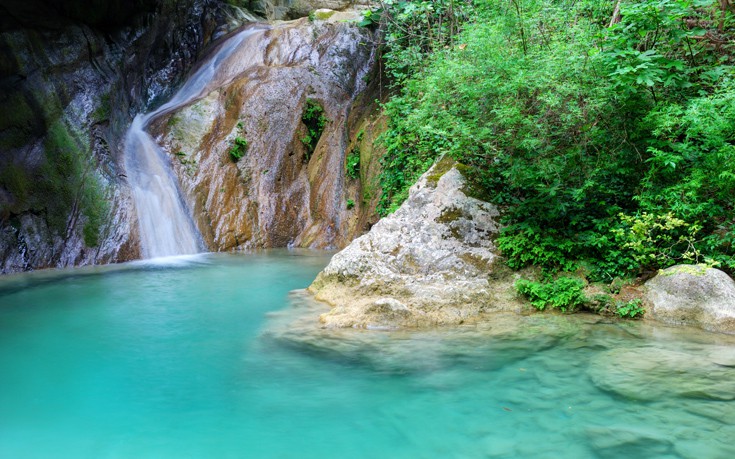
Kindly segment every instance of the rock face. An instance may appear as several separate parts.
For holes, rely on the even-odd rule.
[[[350,7],[355,8],[355,7],[366,6],[376,3],[370,0],[228,0],[228,3],[244,8],[270,20],[295,19],[305,17],[317,10],[321,9],[336,10],[343,10]]]
[[[109,0],[52,2],[41,0],[29,0],[24,2],[4,2],[0,7],[0,177],[0,273],[42,268],[129,260],[138,256],[137,227],[121,164],[121,138],[132,116],[169,94],[215,32],[219,5],[218,0],[143,0],[136,2]]]
[[[349,0],[294,0],[290,2],[290,7],[289,14],[295,17],[303,17],[316,10],[321,9],[340,10],[348,7],[353,2]]]
[[[331,311],[321,316],[321,320],[327,327],[357,327],[380,328],[413,327],[463,323],[478,317],[483,312],[517,308],[510,276],[503,276],[491,239],[498,231],[498,211],[494,206],[466,195],[464,189],[466,182],[459,170],[448,160],[443,160],[430,170],[411,188],[408,200],[393,214],[379,221],[369,233],[357,239],[334,257],[309,288],[317,298],[334,306]]]
[[[367,116],[352,116],[362,110],[359,95],[365,93],[374,62],[376,41],[372,32],[355,24],[358,13],[336,12],[324,20],[302,19],[259,28],[239,47],[222,75],[215,76],[223,81],[200,100],[158,120],[151,129],[159,134],[158,141],[169,154],[197,224],[208,246],[214,251],[287,246],[330,248],[344,246],[369,223],[377,193],[368,193],[377,173],[377,157],[369,154],[365,135],[356,135]],[[323,132],[315,134],[316,129],[305,124],[307,110],[324,111]],[[360,156],[359,176],[347,177],[346,157],[349,153]],[[243,157],[236,159],[230,153],[234,149]]]
[[[646,283],[646,296],[651,305],[650,317],[668,323],[695,326],[712,331],[735,333],[735,281],[722,271],[701,265],[679,265],[661,271],[657,276]]]

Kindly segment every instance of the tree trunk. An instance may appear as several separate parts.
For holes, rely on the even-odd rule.
[[[615,5],[612,17],[608,27],[611,27],[615,24],[619,23],[621,19],[620,9],[620,5],[622,0],[617,0],[616,4]],[[726,0],[721,0],[724,1],[728,1]]]

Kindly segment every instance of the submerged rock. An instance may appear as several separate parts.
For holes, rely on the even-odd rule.
[[[591,427],[586,429],[586,435],[592,448],[595,452],[597,457],[604,459],[611,459],[625,457],[678,457],[673,442],[655,430],[647,431],[626,426],[617,426],[615,427]]]
[[[651,305],[650,316],[654,319],[669,323],[695,326],[712,331],[735,333],[735,281],[722,271],[702,265],[680,265],[663,270],[654,278],[645,284],[647,298]]]
[[[451,160],[445,159],[433,167],[411,188],[408,200],[393,214],[379,221],[369,233],[357,239],[334,257],[309,288],[319,300],[329,303],[334,308],[320,317],[326,327],[356,327],[379,328],[415,327],[463,323],[476,318],[483,312],[514,309],[518,307],[512,287],[512,279],[499,264],[492,238],[499,231],[497,207],[464,194],[466,180]]]
[[[291,292],[290,300],[291,307],[270,313],[267,325],[263,331],[263,336],[296,351],[332,360],[364,365],[377,371],[398,373],[431,372],[443,368],[471,363],[473,369],[495,370],[548,349],[552,349],[571,339],[584,339],[589,336],[589,325],[598,321],[600,317],[583,314],[572,316],[545,314],[520,315],[510,312],[492,313],[492,321],[482,321],[450,327],[409,328],[386,331],[377,331],[360,328],[320,328],[314,319],[329,310],[329,306],[316,300],[305,290]]]
[[[727,351],[728,348],[704,346],[691,350],[672,350],[649,347],[642,347],[626,349],[614,349],[600,353],[589,367],[589,375],[593,383],[603,390],[636,400],[659,400],[668,396],[675,397],[726,401],[735,400],[735,369],[719,364],[723,357],[718,353]]]

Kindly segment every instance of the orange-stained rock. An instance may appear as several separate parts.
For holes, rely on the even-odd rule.
[[[221,74],[214,77],[213,90],[198,101],[156,121],[151,129],[169,153],[195,219],[210,249],[215,251],[266,247],[299,246],[322,248],[343,247],[373,221],[378,154],[367,154],[360,180],[345,177],[345,157],[358,143],[355,138],[358,130],[373,132],[377,121],[358,98],[365,90],[374,62],[375,46],[373,32],[356,26],[357,13],[338,13],[323,21],[305,19],[277,24],[259,31],[242,44]],[[308,98],[322,105],[329,121],[311,157],[302,141],[307,132],[301,117]],[[245,139],[248,145],[244,156],[235,163],[228,154],[238,137]],[[347,209],[348,198],[356,204]],[[368,136],[362,135],[360,142],[365,143]],[[350,116],[353,111],[361,116]]]

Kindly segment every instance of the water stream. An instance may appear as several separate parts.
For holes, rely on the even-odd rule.
[[[317,318],[322,308],[289,291],[307,286],[330,256],[316,252],[283,250],[249,255],[205,254],[67,271],[38,273],[0,278],[0,458],[46,459],[87,458],[465,458],[735,458],[735,337],[637,322],[605,321],[596,316],[540,314],[525,316],[499,316],[485,325],[413,332],[318,329]]]
[[[151,121],[160,116],[182,107],[202,97],[217,87],[227,83],[235,76],[228,72],[228,62],[239,48],[251,45],[248,41],[268,27],[260,25],[252,25],[224,40],[199,66],[171,99],[153,112],[136,115],[125,137],[125,153],[127,174],[133,193],[138,221],[143,258],[150,258],[199,253],[205,246],[178,186],[178,182],[171,169],[167,156],[146,130]]]

